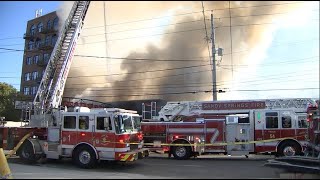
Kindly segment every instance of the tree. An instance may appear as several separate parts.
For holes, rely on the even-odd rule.
[[[0,117],[5,117],[5,120],[19,121],[20,119],[20,113],[15,108],[15,101],[19,95],[18,96],[18,92],[13,86],[6,83],[0,82]]]

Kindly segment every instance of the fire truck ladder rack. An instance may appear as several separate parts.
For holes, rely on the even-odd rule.
[[[83,21],[87,12],[90,1],[75,1],[70,13],[65,22],[64,26],[61,30],[58,38],[44,73],[41,81],[36,95],[34,99],[33,104],[35,108],[35,114],[41,114],[48,113],[51,109],[56,109],[60,106],[62,99],[64,88],[73,56],[75,46],[81,30],[83,25]]]
[[[268,99],[248,100],[245,102],[263,101],[265,102],[266,108],[267,109],[294,109],[298,111],[304,112],[309,104],[315,105],[315,101],[313,99],[309,98],[290,98],[286,99]],[[189,111],[198,110],[202,110],[202,102],[188,102],[189,104]],[[172,108],[176,107],[178,105],[171,105],[167,106],[168,104],[165,106],[169,108],[163,110],[166,112],[173,111]],[[222,101],[225,102],[233,102],[244,101],[242,100],[238,100],[234,101]],[[216,101],[217,103],[220,101]],[[174,102],[175,104],[178,102]]]
[[[215,101],[189,101],[173,102],[169,102],[160,110],[159,115],[164,115],[169,117],[166,117],[170,120],[174,120],[174,119],[181,111],[187,107],[189,112],[199,113],[203,112],[212,113],[223,112],[223,110],[203,110],[202,107],[202,103],[211,103],[209,102],[216,103],[225,103],[248,102],[257,102],[257,101],[261,102],[261,101],[265,102],[265,109],[291,109],[295,111],[296,112],[305,112],[309,104],[314,105],[315,105],[315,100],[314,100],[310,98],[290,98],[286,99],[268,99],[246,100],[237,100]]]

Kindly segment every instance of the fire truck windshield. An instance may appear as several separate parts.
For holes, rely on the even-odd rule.
[[[114,117],[115,129],[117,134],[120,134],[128,132],[132,132],[135,128],[133,125],[133,118],[132,120],[131,116],[127,115],[117,115]]]
[[[134,124],[134,128],[138,130],[142,129],[141,128],[141,117],[137,116],[132,116]]]

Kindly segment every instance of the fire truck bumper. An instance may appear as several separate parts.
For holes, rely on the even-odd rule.
[[[140,153],[143,154],[148,150],[145,148],[141,148],[143,149],[139,149],[134,151],[129,152],[125,152],[120,154],[119,155],[120,158],[118,159],[122,162],[129,162],[137,160]]]

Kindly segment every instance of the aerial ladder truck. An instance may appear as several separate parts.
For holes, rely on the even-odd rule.
[[[274,154],[278,156],[292,156],[302,154],[306,146],[306,142],[304,137],[307,132],[307,108],[309,104],[316,105],[315,100],[310,98],[287,98],[285,99],[263,99],[241,100],[200,101],[186,101],[168,102],[158,113],[158,115],[148,120],[143,117],[143,121],[141,124],[141,130],[143,133],[145,145],[151,150],[156,151],[163,151],[173,155],[177,159],[187,159],[193,156],[208,154],[221,153],[231,155],[245,155],[247,158],[249,154]]]
[[[75,108],[73,112],[69,112],[61,106],[64,89],[76,46],[90,3],[90,1],[75,1],[67,18],[61,30],[55,46],[53,50],[33,102],[34,112],[30,119],[29,126],[13,128],[5,127],[0,127],[0,147],[7,149],[11,149],[15,146],[8,155],[9,156],[15,153],[23,160],[29,162],[35,162],[41,158],[54,159],[59,159],[63,157],[72,158],[75,164],[83,168],[92,168],[99,160],[106,160],[127,162],[137,160],[142,151],[143,143],[142,133],[137,130],[137,124],[140,120],[136,111],[114,108],[91,108],[81,107]]]

